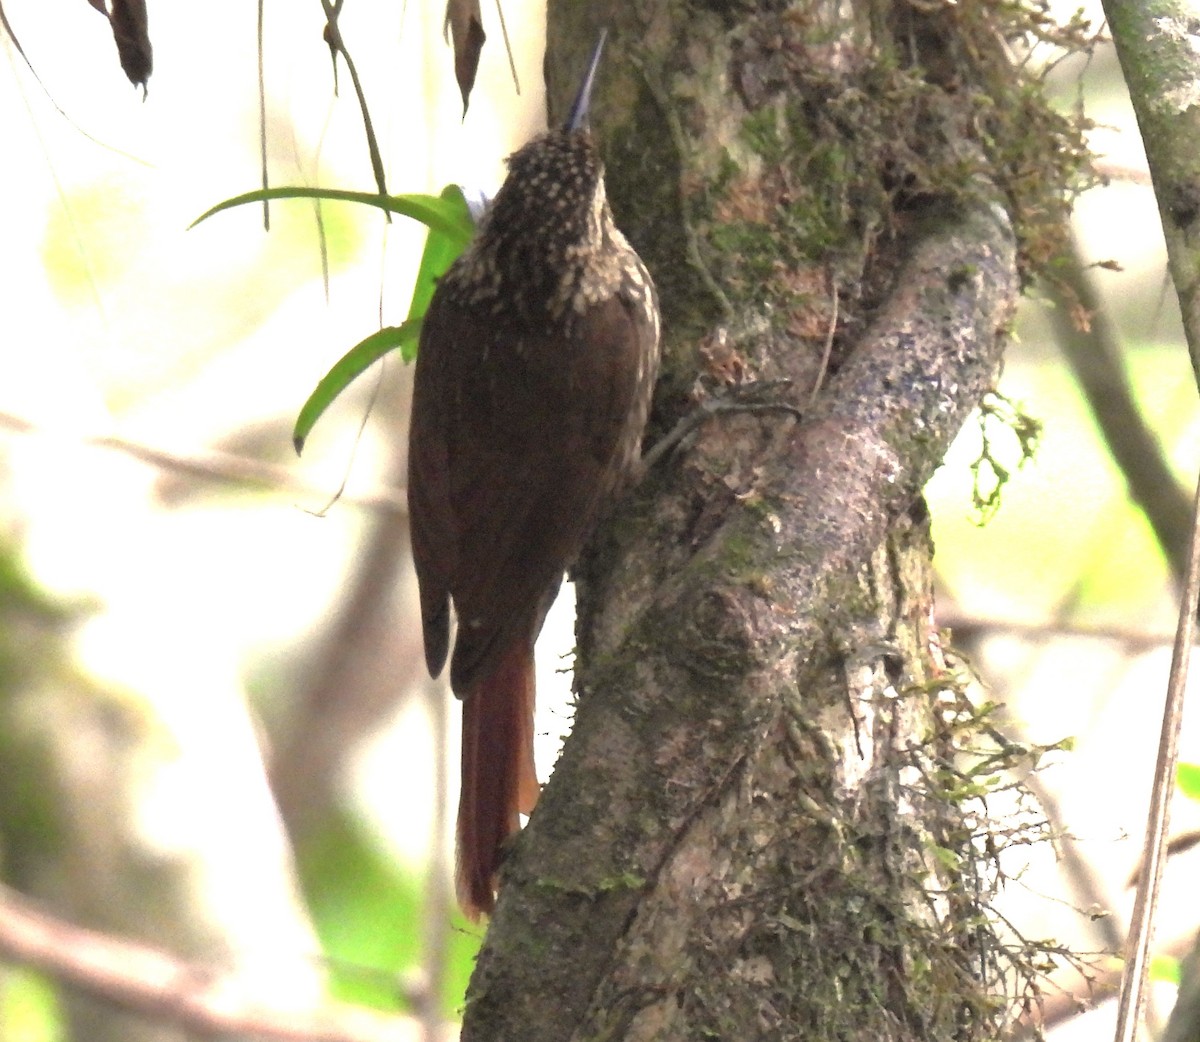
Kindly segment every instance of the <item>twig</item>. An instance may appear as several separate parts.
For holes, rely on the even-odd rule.
[[[1172,280],[1178,299],[1194,375],[1200,385],[1200,192],[1200,124],[1196,102],[1197,83],[1200,79],[1200,55],[1194,46],[1194,27],[1183,5],[1155,0],[1103,0],[1103,6],[1142,136],[1162,224]],[[1188,662],[1200,589],[1200,487],[1198,483],[1176,641],[1168,686],[1145,841],[1144,863],[1132,917],[1116,1034],[1117,1042],[1132,1042],[1138,1035],[1142,1002],[1147,989],[1153,919],[1165,856],[1166,836]]]
[[[1129,183],[1141,186],[1151,186],[1151,180],[1149,172],[1145,168],[1116,163],[1101,159],[1093,163],[1095,172],[1108,180]]]
[[[826,337],[824,343],[820,366],[809,397],[809,407],[814,404],[824,382],[827,372],[839,318],[839,292],[835,277],[831,273],[830,277],[831,289],[831,315]]]
[[[1014,1030],[1007,1037],[1012,1039],[1041,1038],[1041,1033],[1059,1026],[1114,999],[1117,995],[1122,969],[1120,961],[1115,959],[1089,968],[1078,985],[1061,983],[1058,990],[1047,989],[1041,1001],[1020,1018]],[[1177,958],[1187,955],[1192,943],[1191,936],[1183,936],[1172,941],[1161,949],[1162,954]]]
[[[265,0],[258,0],[256,25],[258,62],[257,67],[259,114],[261,180],[264,191],[269,189],[265,87],[264,52],[264,14]],[[270,221],[269,200],[263,199],[263,213],[264,231],[270,231]]]
[[[1122,947],[1126,940],[1117,917],[1107,914],[1112,904],[1100,875],[1091,859],[1086,856],[1066,826],[1056,795],[1042,783],[1036,771],[1031,771],[1022,781],[1032,794],[1048,820],[1057,839],[1055,850],[1060,869],[1073,891],[1071,902],[1076,908],[1103,913],[1091,916],[1091,920],[1099,934],[1101,942],[1109,953],[1114,953]],[[1014,721],[1009,717],[1006,721],[1011,730]],[[1023,738],[1018,729],[1014,736]],[[1115,981],[1111,992],[1116,993]]]
[[[286,467],[230,453],[215,451],[184,455],[114,435],[82,435],[77,438],[79,445],[106,449],[121,453],[153,467],[189,476],[236,486],[256,485],[291,493],[328,499],[328,490],[300,477]],[[340,502],[376,511],[403,515],[408,511],[404,489],[378,488],[341,496]],[[50,433],[30,421],[10,413],[0,411],[0,427],[20,434],[41,435]]]
[[[236,977],[212,967],[194,965],[153,947],[75,926],[45,913],[26,898],[0,884],[0,957],[36,968],[87,993],[136,1012],[176,1023],[205,1036],[252,1036],[288,1042],[407,1042],[419,1038],[417,1026],[412,1019],[334,1003],[303,1012],[267,1006],[246,993]]]
[[[1178,759],[1178,739],[1181,724],[1191,646],[1195,638],[1196,606],[1200,596],[1200,486],[1198,482],[1191,542],[1165,704],[1143,854],[1143,866],[1131,919],[1119,1008],[1116,1038],[1119,1042],[1131,1042],[1136,1038],[1143,999],[1147,990],[1154,917],[1167,850],[1170,803]]]
[[[1191,525],[1189,496],[1176,479],[1156,437],[1134,399],[1117,334],[1081,259],[1075,242],[1055,274],[1064,286],[1049,284],[1056,305],[1047,312],[1055,332],[1055,340],[1070,367],[1112,457],[1122,473],[1130,495],[1144,513],[1178,583],[1182,580]],[[1087,317],[1077,312],[1082,306]]]
[[[496,0],[498,18],[500,26],[516,94],[520,95],[521,91],[518,73],[505,19],[502,0]]]
[[[343,40],[338,22],[341,5],[341,0],[336,3],[325,0],[321,0],[322,8],[327,20],[326,31],[326,38],[330,47],[344,59],[360,107],[370,160],[378,190],[381,196],[387,195],[383,162],[368,108],[366,96],[357,72],[356,66]],[[386,217],[390,223],[390,214]]]
[[[938,624],[953,631],[956,643],[963,639],[994,634],[1002,634],[1028,638],[1032,641],[1044,641],[1048,639],[1067,638],[1105,640],[1121,643],[1131,650],[1137,651],[1169,646],[1173,639],[1169,634],[1158,634],[1117,626],[1103,626],[1081,625],[1055,621],[1028,622],[1006,619],[977,617],[940,610],[936,613]]]
[[[424,1042],[435,1042],[440,1023],[438,1000],[444,994],[450,959],[450,935],[453,897],[450,883],[453,873],[447,859],[449,768],[448,760],[449,738],[449,698],[443,684],[428,678],[422,688],[432,725],[435,756],[433,796],[434,806],[430,830],[429,857],[425,881],[426,908],[422,959],[430,1000],[419,1010],[425,1034]]]

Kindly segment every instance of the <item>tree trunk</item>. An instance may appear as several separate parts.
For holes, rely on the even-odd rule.
[[[614,512],[580,564],[576,723],[539,805],[506,862],[501,896],[468,995],[464,1040],[928,1039],[993,1037],[1027,979],[1006,972],[1024,956],[994,937],[985,915],[1001,839],[989,833],[969,752],[980,725],[933,632],[930,535],[921,490],[970,412],[992,385],[1019,287],[1017,249],[994,145],[1002,131],[980,104],[1009,72],[986,6],[870,1],[798,5],[550,3],[548,37],[551,121],[558,119],[601,23],[613,29],[592,125],[607,154],[609,192],[618,221],[654,273],[663,300],[665,367],[655,404],[659,427],[737,382],[774,381],[745,410],[714,414]]]

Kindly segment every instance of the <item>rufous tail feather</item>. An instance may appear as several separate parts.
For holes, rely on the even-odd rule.
[[[461,790],[457,823],[457,896],[464,913],[473,921],[493,910],[504,843],[520,826],[518,813],[531,813],[539,792],[533,757],[533,715],[535,699],[534,659],[531,641],[520,639],[509,648],[489,675],[483,677],[463,699]]]

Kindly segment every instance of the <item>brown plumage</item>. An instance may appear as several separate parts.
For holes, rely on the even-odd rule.
[[[408,493],[427,665],[435,677],[446,663],[451,604],[459,621],[451,665],[451,686],[463,702],[462,791],[457,825],[459,901],[472,918],[492,910],[503,845],[538,797],[533,761],[534,643],[562,579],[604,506],[635,467],[650,404],[659,355],[659,317],[653,284],[644,266],[614,224],[605,196],[602,164],[583,122],[595,60],[567,127],[541,136],[510,157],[509,174],[470,247],[441,280],[425,318],[416,368],[410,443]]]

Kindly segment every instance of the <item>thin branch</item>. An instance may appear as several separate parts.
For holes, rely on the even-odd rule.
[[[264,61],[264,14],[265,0],[258,0],[256,29],[257,33],[257,66],[260,136],[261,183],[264,190],[269,189],[265,84]],[[264,231],[270,231],[269,200],[263,199],[263,213]]]
[[[159,469],[224,484],[238,486],[256,486],[328,500],[328,490],[297,475],[287,467],[230,453],[215,451],[184,455],[114,435],[84,435],[77,438],[79,445],[112,450]],[[339,502],[379,512],[403,515],[408,511],[404,489],[377,488],[340,496]],[[35,435],[49,433],[29,420],[0,410],[0,428],[18,433]]]
[[[1060,1026],[1116,998],[1123,968],[1119,961],[1110,961],[1088,968],[1087,975],[1082,975],[1078,985],[1062,985],[1060,990],[1048,990],[1039,1004],[1022,1017],[1009,1037],[1014,1039],[1037,1038],[1044,1032]],[[1190,935],[1175,939],[1160,949],[1161,954],[1177,958],[1186,956],[1192,944]]]
[[[1195,640],[1196,606],[1200,596],[1200,487],[1198,483],[1191,543],[1165,704],[1143,854],[1143,864],[1131,919],[1118,1016],[1117,1042],[1131,1042],[1137,1035],[1142,1003],[1148,985],[1154,918],[1167,851],[1170,804],[1178,760],[1178,741],[1182,718],[1191,646]]]
[[[451,881],[453,874],[447,855],[449,830],[449,767],[448,758],[450,722],[449,700],[444,684],[427,678],[423,691],[432,726],[435,756],[433,795],[434,807],[430,829],[429,858],[425,881],[426,914],[423,935],[422,965],[425,971],[429,1001],[418,1009],[425,1032],[424,1042],[434,1042],[440,1021],[436,1001],[444,993],[450,961],[450,934],[453,906]]]
[[[828,275],[830,284],[831,312],[829,324],[823,347],[822,355],[818,371],[809,398],[809,408],[813,406],[825,380],[831,356],[833,344],[837,330],[839,318],[839,292],[835,277],[831,271]]]
[[[1200,191],[1200,106],[1196,105],[1200,68],[1192,12],[1177,0],[1103,0],[1103,6],[1142,136],[1166,242],[1170,272],[1179,303],[1194,374],[1200,384]],[[1168,685],[1145,840],[1144,863],[1131,922],[1116,1033],[1117,1042],[1130,1042],[1138,1036],[1142,1000],[1147,988],[1153,917],[1160,885],[1186,678],[1200,587],[1200,488],[1198,484],[1177,635]]]
[[[1054,621],[1025,622],[1017,620],[971,616],[951,611],[938,610],[937,623],[953,632],[955,644],[994,635],[1010,635],[1041,643],[1048,639],[1067,638],[1111,641],[1122,644],[1130,651],[1144,651],[1172,645],[1173,637],[1168,634],[1156,634],[1120,626],[1105,626],[1083,625]]]
[[[157,948],[78,927],[49,915],[13,890],[0,885],[0,958],[36,968],[91,995],[146,1016],[169,1021],[206,1036],[252,1036],[287,1042],[406,1042],[420,1038],[418,1026],[412,1019],[334,1003],[312,1010],[300,1011],[271,1007],[249,996],[237,978],[216,968],[191,964]]]
[[[1048,286],[1056,305],[1048,311],[1057,343],[1073,373],[1109,451],[1127,483],[1129,495],[1143,511],[1178,583],[1182,581],[1191,525],[1189,494],[1177,482],[1159,443],[1132,393],[1117,333],[1079,255],[1078,245],[1074,243],[1055,274],[1062,283]]]
[[[1056,794],[1040,780],[1037,771],[1032,771],[1023,780],[1045,814],[1057,839],[1055,850],[1060,869],[1073,891],[1071,901],[1074,907],[1096,913],[1091,919],[1107,952],[1114,953],[1124,947],[1126,936],[1117,917],[1108,913],[1113,904],[1100,874],[1091,859],[1087,857],[1066,825]],[[1021,737],[1020,730],[1013,728],[1014,737]],[[1007,722],[1011,725],[1014,721],[1010,717]]]
[[[514,56],[508,32],[502,4],[502,0],[496,0],[497,12],[505,48],[516,93],[519,97],[521,91],[520,84]]]
[[[1099,159],[1093,163],[1094,171],[1102,177],[1110,181],[1116,181],[1150,187],[1151,183],[1150,175],[1146,168],[1116,163],[1103,159]]]
[[[330,47],[335,53],[335,72],[336,70],[336,55],[340,54],[344,60],[360,107],[367,143],[370,161],[378,190],[381,196],[387,195],[383,161],[368,108],[367,101],[356,67],[342,37],[338,20],[341,7],[341,0],[335,3],[325,0],[321,0],[322,8],[327,20],[325,37]]]
[[[1200,191],[1200,105],[1196,105],[1200,70],[1200,53],[1196,50],[1191,8],[1177,0],[1103,0],[1103,6],[1140,130],[1161,219],[1172,279],[1178,296],[1194,372],[1200,383],[1200,236]]]

